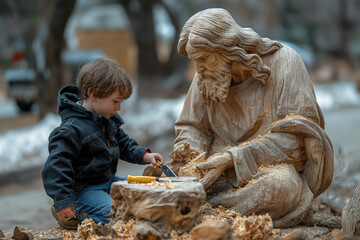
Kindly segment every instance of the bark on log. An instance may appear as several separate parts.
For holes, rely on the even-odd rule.
[[[334,229],[341,229],[342,225],[341,224],[341,217],[339,216],[331,216],[317,213],[317,214],[314,215],[315,224],[318,226],[327,227],[325,228]]]
[[[284,236],[279,238],[279,240],[308,240],[310,239],[306,233],[302,231],[296,230],[295,230],[290,233],[289,233]]]
[[[317,227],[300,227],[284,229],[281,229],[280,236],[281,236],[280,239],[313,239],[320,238],[324,235],[330,232],[329,229],[328,229],[324,227],[319,227],[315,226]],[[309,238],[305,238],[306,235]],[[286,237],[288,238],[283,238]],[[295,238],[290,238],[293,237]]]
[[[191,240],[226,240],[231,239],[231,231],[230,226],[226,223],[222,221],[212,220],[208,220],[204,222],[193,228],[193,234]]]

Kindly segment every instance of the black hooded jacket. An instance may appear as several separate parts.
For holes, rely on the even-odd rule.
[[[57,211],[66,207],[75,205],[75,195],[81,191],[85,186],[98,184],[106,182],[113,178],[116,172],[119,159],[129,162],[139,164],[145,164],[143,158],[146,151],[151,151],[147,148],[141,147],[122,130],[121,126],[124,122],[121,117],[117,114],[109,119],[104,116],[100,116],[87,110],[79,104],[80,98],[77,86],[67,86],[60,90],[58,99],[59,105],[58,112],[61,117],[61,125],[52,131],[49,137],[49,155],[41,174],[46,192],[54,201],[54,206]]]

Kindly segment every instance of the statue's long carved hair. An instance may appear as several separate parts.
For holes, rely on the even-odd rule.
[[[249,28],[242,28],[237,24],[228,11],[220,8],[212,8],[200,12],[191,17],[185,24],[182,30],[178,44],[178,52],[187,57],[186,48],[187,41],[191,46],[200,48],[208,52],[217,51],[223,53],[222,55],[227,59],[228,63],[235,61],[239,63],[250,70],[253,77],[265,84],[271,74],[270,70],[263,62],[261,57],[275,52],[283,46],[279,42],[273,41],[267,38],[261,38],[256,32]]]

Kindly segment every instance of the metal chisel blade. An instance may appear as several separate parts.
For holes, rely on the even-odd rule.
[[[159,166],[165,174],[167,177],[177,177],[177,176],[167,165],[161,164]]]
[[[157,166],[161,168],[159,169],[163,169],[162,170],[167,177],[177,177],[177,176],[167,165],[163,164],[161,164],[161,162],[157,160]]]

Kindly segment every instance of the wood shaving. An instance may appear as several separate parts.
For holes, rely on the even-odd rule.
[[[189,162],[196,158],[202,154],[204,153],[202,152],[201,152],[197,150],[192,152],[191,151],[189,159],[187,159],[187,162]]]
[[[169,157],[173,159],[176,162],[187,163],[191,161],[193,159],[201,154],[202,153],[197,150],[195,150],[195,151],[190,148],[190,144],[188,143],[184,143],[184,144],[180,146],[177,150],[171,153],[170,153]]]
[[[199,179],[200,179],[205,175],[205,171],[202,171],[196,168],[196,167],[199,163],[207,161],[205,159],[206,154],[207,153],[203,152],[197,155],[190,161],[183,167],[180,168],[178,175],[181,176],[196,177]]]
[[[121,238],[122,239],[127,240],[131,240],[135,239],[134,228],[137,225],[141,224],[143,222],[135,219],[130,219],[129,221],[115,224],[113,227],[113,228]]]
[[[153,188],[158,188],[173,189],[181,187],[177,184],[172,183],[170,179],[162,182],[154,181],[150,183],[140,183],[141,185]]]
[[[276,237],[276,233],[273,229],[273,225],[272,220],[269,214],[264,215],[255,215],[247,217],[236,217],[231,227],[233,230],[233,235],[241,239],[257,240],[261,240],[272,239]]]
[[[172,230],[170,236],[171,234],[171,239],[178,240],[186,240],[191,239],[191,233],[185,233],[181,235],[177,235],[179,234],[174,230]]]
[[[241,217],[242,215],[239,213],[233,210],[228,209],[222,206],[220,206],[216,208],[212,208],[210,204],[208,203],[207,202],[204,206],[204,213],[202,217],[202,221],[200,222],[203,222],[207,220],[218,220],[226,222],[230,224],[232,224],[235,218],[237,217]]]
[[[71,231],[65,231],[67,230],[62,231],[62,236],[64,240],[87,240],[110,239],[114,239],[133,240],[135,239],[134,228],[137,225],[143,223],[139,220],[131,219],[126,222],[118,222],[111,228],[107,226],[105,227],[108,231],[108,236],[98,236],[95,231],[100,225],[95,223],[92,219],[84,219],[81,224],[78,228],[77,232],[75,233]]]
[[[68,231],[64,230],[62,232],[62,236],[64,240],[71,240],[76,239],[75,237],[75,233],[73,232]]]
[[[267,165],[264,165],[260,166],[254,174],[255,175],[259,173],[263,172],[272,168],[276,166],[276,164],[271,164]]]
[[[212,208],[210,204],[206,203],[204,206],[204,212],[201,223],[207,220],[217,220],[227,222],[231,227],[233,231],[233,236],[241,239],[250,240],[258,240],[273,239],[277,237],[278,233],[273,229],[273,225],[272,220],[269,214],[263,215],[254,215],[247,217],[243,216],[239,213],[233,210],[228,209],[224,207],[220,206],[216,208]]]
[[[272,127],[281,121],[288,118],[299,118],[306,119],[306,117],[299,115],[294,114],[296,113],[290,113],[290,114],[285,116],[284,118],[280,119],[277,121],[273,122],[270,126],[270,128]]]
[[[94,236],[95,224],[96,226],[95,222],[91,219],[84,219],[81,224],[82,225],[78,226],[78,238],[76,239],[83,240],[97,240],[98,238],[95,234]]]

